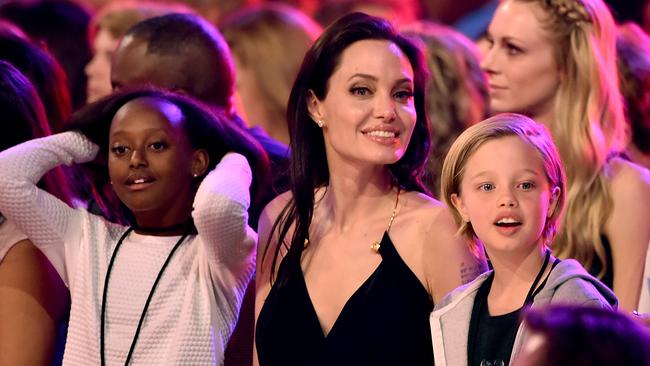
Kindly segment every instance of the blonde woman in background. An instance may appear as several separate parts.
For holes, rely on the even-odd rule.
[[[427,88],[426,106],[432,131],[431,138],[431,149],[424,173],[423,182],[435,196],[440,193],[440,174],[444,159],[450,146],[465,129],[487,117],[489,108],[487,80],[479,65],[478,51],[473,43],[462,34],[449,27],[431,22],[418,22],[402,27],[404,35],[415,37],[423,42],[425,57],[431,74]]]
[[[618,155],[626,148],[627,142],[622,102],[617,79],[615,38],[616,28],[610,12],[601,0],[506,0],[499,5],[486,35],[487,47],[482,64],[489,77],[491,108],[496,112],[517,112],[525,114],[549,127],[565,165],[568,177],[567,192],[567,208],[560,232],[553,245],[554,253],[560,258],[576,258],[591,272],[612,288],[620,300],[621,308],[629,311],[636,307],[639,296],[645,255],[650,237],[650,176],[646,170],[623,159]]]
[[[298,10],[278,4],[274,4],[252,8],[248,8],[234,14],[226,19],[220,27],[226,41],[229,45],[234,57],[237,73],[236,87],[237,91],[237,111],[251,127],[258,126],[264,129],[272,138],[285,144],[289,144],[289,134],[286,119],[286,110],[290,92],[305,53],[322,31],[319,25]]]
[[[89,39],[94,53],[92,58],[84,70],[87,77],[87,102],[90,103],[112,93],[110,74],[111,58],[122,37],[130,27],[144,20],[170,13],[192,13],[191,9],[181,4],[171,3],[159,3],[147,1],[134,1],[126,0],[112,2],[100,9],[90,22],[89,29]]]

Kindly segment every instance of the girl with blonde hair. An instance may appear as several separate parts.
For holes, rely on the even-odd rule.
[[[455,290],[438,304],[430,317],[431,331],[436,365],[507,365],[519,351],[527,334],[526,327],[521,324],[520,314],[527,309],[562,303],[609,308],[616,308],[618,302],[612,291],[592,276],[575,260],[560,260],[552,256],[548,244],[552,242],[559,228],[565,202],[565,174],[559,154],[546,128],[527,117],[516,114],[499,114],[469,128],[461,134],[451,147],[443,165],[442,176],[442,196],[448,206],[454,209],[453,214],[462,234],[472,241],[474,249],[483,244],[490,259],[493,269],[465,286]]]
[[[488,46],[481,65],[489,77],[491,107],[496,112],[517,112],[525,114],[549,127],[567,170],[567,207],[561,230],[553,244],[555,254],[563,258],[575,258],[612,288],[620,299],[622,309],[631,310],[636,306],[640,291],[644,256],[650,237],[650,227],[647,220],[650,214],[650,174],[640,167],[622,159],[618,154],[625,149],[627,142],[622,102],[617,79],[615,37],[616,27],[609,11],[602,0],[506,0],[499,5],[486,36]]]

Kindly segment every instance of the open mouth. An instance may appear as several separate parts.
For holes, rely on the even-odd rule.
[[[375,130],[377,131],[373,131],[365,132],[366,135],[370,137],[383,138],[395,138],[399,137],[400,133],[399,132],[391,131],[387,131]]]
[[[146,184],[151,183],[155,181],[155,178],[148,176],[139,175],[135,175],[128,178],[127,177],[126,185],[129,186],[137,186]]]
[[[499,227],[508,228],[517,227],[522,225],[522,222],[519,221],[513,218],[507,217],[506,218],[502,218],[495,222],[494,224]]]

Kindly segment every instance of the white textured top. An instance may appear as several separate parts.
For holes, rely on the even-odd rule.
[[[28,238],[10,221],[6,220],[2,220],[0,224],[0,264],[7,253],[14,245],[23,240]]]
[[[246,225],[251,172],[245,158],[237,154],[228,154],[202,182],[195,198],[192,216],[199,235],[190,235],[173,256],[158,285],[146,315],[131,361],[134,365],[189,365],[222,364],[225,346],[235,325],[243,294],[254,270],[256,234]],[[99,343],[101,300],[108,263],[118,240],[127,228],[106,221],[81,209],[73,209],[35,185],[45,172],[57,165],[86,162],[96,155],[97,147],[78,132],[66,132],[21,144],[0,153],[0,212],[16,224],[49,259],[70,289],[72,304],[64,361],[68,365],[96,365],[100,364]],[[179,237],[164,238],[131,233],[124,242],[116,259],[109,284],[107,309],[106,360],[109,365],[123,364],[145,300],[162,263]]]

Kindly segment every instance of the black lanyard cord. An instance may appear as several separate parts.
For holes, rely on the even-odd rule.
[[[103,293],[101,310],[100,333],[100,345],[101,365],[105,366],[105,328],[106,324],[105,319],[106,308],[109,279],[116,256],[121,245],[124,240],[134,228],[132,227],[125,231],[118,241],[110,260],[105,279]],[[162,276],[174,253],[180,246],[184,240],[189,234],[189,228],[188,228],[171,250],[160,270],[152,286],[144,306],[127,356],[125,362],[127,366],[131,358],[148,308],[158,283]]]

